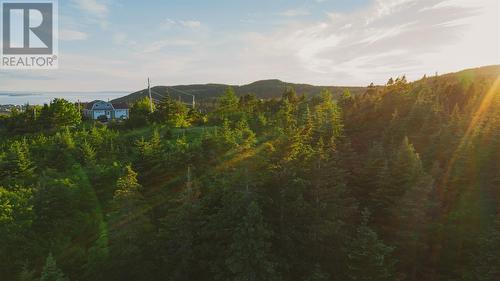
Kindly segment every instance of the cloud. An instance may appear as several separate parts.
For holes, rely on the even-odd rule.
[[[200,21],[190,20],[184,21],[182,20],[178,22],[182,25],[182,26],[190,28],[197,28],[201,27],[201,23]]]
[[[128,35],[122,32],[118,32],[113,35],[113,42],[118,45],[120,45],[126,42],[127,36]]]
[[[194,20],[175,20],[170,18],[166,18],[161,24],[161,29],[170,29],[175,26],[179,27],[183,27],[193,29],[201,28],[202,24],[200,21]]]
[[[63,29],[59,31],[59,39],[63,41],[78,41],[85,40],[89,37],[88,36],[86,33],[80,31],[68,29]]]
[[[100,3],[96,0],[72,0],[72,1],[80,10],[84,12],[92,15],[98,18],[105,18],[108,14],[108,9],[107,5],[101,2]]]
[[[406,74],[409,79],[416,79],[436,71],[441,73],[490,64],[500,64],[500,26],[498,16],[499,0],[376,0],[369,5],[350,12],[331,11],[314,17],[276,18],[266,21],[265,16],[250,16],[257,19],[260,25],[245,24],[245,28],[210,29],[210,23],[187,19],[164,19],[160,27],[153,25],[146,35],[116,32],[109,38],[110,42],[120,45],[119,51],[103,54],[98,50],[87,55],[61,54],[64,62],[57,71],[48,71],[46,76],[59,82],[31,79],[29,83],[12,78],[0,78],[2,88],[22,90],[38,89],[59,90],[78,88],[82,90],[135,90],[144,87],[144,78],[150,76],[156,84],[223,83],[242,84],[268,78],[278,78],[286,81],[324,85],[367,85],[371,82],[384,83],[390,77]],[[83,30],[79,24],[68,26],[65,22],[64,27],[70,30]],[[173,29],[165,33],[165,28]]]
[[[167,47],[186,47],[196,45],[195,41],[180,39],[168,39],[166,40],[161,40],[153,42],[144,47],[140,53],[147,54],[151,53],[155,53]]]
[[[71,0],[72,5],[82,12],[85,16],[86,21],[93,24],[97,24],[101,26],[101,28],[106,29],[109,25],[108,18],[109,12],[108,3],[106,0],[102,1],[92,0]]]
[[[318,22],[294,22],[275,30],[248,34],[244,39],[247,47],[255,51],[251,60],[255,63],[271,62],[277,73],[282,73],[291,78],[298,77],[309,82],[332,84],[366,84],[372,81],[381,82],[394,75],[408,74],[414,80],[425,73],[453,71],[463,68],[485,64],[499,63],[498,40],[492,40],[492,34],[499,34],[500,28],[493,11],[498,10],[498,4],[493,0],[480,0],[473,4],[464,0],[451,1],[437,0],[377,0],[371,6],[349,13],[330,13],[328,19]],[[291,68],[292,63],[296,74],[292,74],[285,68]],[[493,42],[490,44],[481,44],[479,47],[478,42]],[[480,27],[484,29],[480,32],[473,32]],[[477,52],[477,48],[481,48],[485,52]],[[266,46],[261,48],[254,46]]]
[[[291,9],[284,11],[278,14],[285,17],[292,17],[305,16],[310,14],[310,12],[308,10],[304,9]]]

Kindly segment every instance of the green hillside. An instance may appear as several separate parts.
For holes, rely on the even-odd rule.
[[[305,84],[299,84],[289,83],[278,80],[262,80],[243,86],[219,84],[200,84],[172,86],[156,86],[152,88],[153,94],[153,98],[157,99],[163,96],[169,95],[175,99],[181,99],[188,102],[192,99],[186,94],[190,94],[196,96],[197,100],[203,102],[217,97],[223,94],[228,87],[232,87],[238,96],[242,96],[248,94],[254,94],[256,97],[265,99],[276,98],[280,98],[286,88],[290,87],[295,89],[298,94],[303,94],[307,97],[317,95],[324,89],[330,90],[334,95],[338,96],[347,88],[355,95],[363,92],[367,89],[364,87],[348,87],[326,86],[316,86]],[[113,100],[113,102],[121,102],[132,103],[142,98],[147,97],[147,88],[133,93],[124,97]]]

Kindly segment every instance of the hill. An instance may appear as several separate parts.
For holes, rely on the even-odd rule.
[[[198,101],[205,101],[217,97],[222,94],[227,87],[233,87],[238,96],[249,94],[254,94],[259,98],[268,99],[275,98],[279,98],[287,87],[291,87],[295,89],[297,93],[310,97],[319,94],[322,90],[327,89],[336,95],[342,93],[344,89],[348,88],[353,94],[363,93],[366,89],[365,87],[351,87],[329,86],[318,86],[306,84],[297,84],[284,82],[276,79],[271,80],[263,80],[240,86],[236,85],[218,84],[198,84],[188,85],[166,86],[157,86],[152,88],[153,98],[159,99],[167,94],[176,99],[180,98],[186,101],[190,101],[190,97],[186,94],[194,95]],[[126,96],[113,100],[113,102],[121,102],[132,103],[148,95],[146,88]]]

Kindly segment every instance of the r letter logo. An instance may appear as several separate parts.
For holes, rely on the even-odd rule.
[[[4,69],[52,69],[57,68],[57,44],[56,40],[57,32],[57,4],[53,1],[4,1],[2,4],[2,38],[3,42],[1,58],[1,67]]]

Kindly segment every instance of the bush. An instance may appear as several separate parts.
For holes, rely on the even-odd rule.
[[[96,119],[100,122],[104,123],[108,122],[108,117],[106,115],[102,115],[100,116]]]

